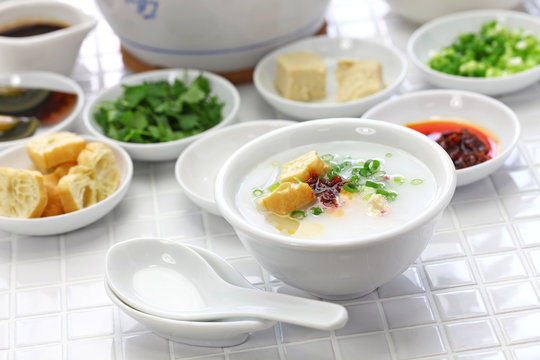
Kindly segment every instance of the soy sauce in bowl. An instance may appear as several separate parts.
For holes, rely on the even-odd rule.
[[[48,33],[62,29],[70,26],[66,24],[47,22],[42,23],[22,24],[11,27],[0,31],[0,36],[16,38],[33,36],[40,35]]]

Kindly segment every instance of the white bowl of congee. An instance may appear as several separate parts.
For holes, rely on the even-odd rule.
[[[266,270],[285,283],[324,298],[335,299],[353,298],[369,293],[407,269],[419,256],[431,238],[436,221],[452,198],[456,185],[455,166],[443,149],[425,136],[411,129],[397,125],[369,119],[335,118],[303,122],[270,132],[249,142],[236,151],[223,165],[216,179],[215,190],[216,201],[222,214],[233,227],[246,248]]]

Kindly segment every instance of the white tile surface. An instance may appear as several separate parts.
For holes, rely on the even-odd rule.
[[[108,216],[82,229],[58,236],[30,237],[0,232],[0,360],[163,360],[295,360],[299,359],[372,360],[540,360],[540,114],[540,86],[536,84],[525,91],[500,97],[518,113],[523,129],[519,147],[495,174],[476,183],[458,188],[451,203],[437,223],[435,235],[419,259],[399,276],[362,298],[343,302],[351,318],[344,328],[329,332],[282,324],[251,335],[245,343],[228,348],[197,347],[169,341],[156,335],[112,305],[103,290],[104,255],[109,246],[119,241],[140,236],[165,236],[205,247],[224,257],[253,283],[260,287],[286,293],[299,294],[299,290],[281,283],[261,268],[241,244],[230,225],[222,218],[204,212],[186,198],[174,177],[174,162],[152,163],[136,162],[133,183],[124,201]],[[384,0],[332,0],[327,19],[329,36],[350,36],[376,40],[405,50],[407,40],[416,27],[393,14]],[[94,0],[81,0],[76,3],[99,18],[98,28],[83,43],[78,63],[72,77],[83,87],[90,99],[101,88],[115,84],[130,71],[123,64],[119,50],[119,41],[102,17]],[[252,83],[237,85],[242,100],[238,121],[283,118],[258,95]],[[411,65],[400,93],[432,88]]]

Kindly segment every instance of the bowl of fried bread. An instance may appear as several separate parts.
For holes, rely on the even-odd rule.
[[[0,230],[27,235],[49,235],[65,233],[85,226],[101,218],[114,208],[126,194],[133,175],[133,164],[127,152],[117,145],[88,136],[64,131],[50,133],[34,138],[23,144],[10,148],[0,154]]]

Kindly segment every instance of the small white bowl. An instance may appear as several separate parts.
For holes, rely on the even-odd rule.
[[[274,51],[265,56],[256,66],[253,77],[254,84],[261,96],[271,105],[279,111],[284,114],[300,120],[307,120],[328,117],[349,117],[360,116],[365,110],[395,93],[405,78],[407,71],[407,60],[396,48],[390,47],[377,42],[358,38],[331,38],[324,36],[308,38],[289,44]],[[304,102],[287,99],[280,95],[274,84],[277,67],[276,59],[278,55],[300,51],[311,51],[321,56],[327,68],[326,98],[321,100]],[[339,103],[335,101],[338,88],[334,73],[337,61],[342,58],[352,58],[378,60],[382,65],[383,80],[386,87],[377,93],[354,101]]]
[[[124,313],[146,326],[158,335],[174,341],[199,346],[216,347],[231,346],[239,344],[245,341],[251,332],[263,330],[275,325],[274,321],[253,318],[237,319],[227,319],[220,321],[184,321],[165,318],[148,314],[131,307],[118,298],[106,281],[105,288],[107,294],[114,304],[118,306]],[[232,284],[247,288],[252,287],[241,274],[224,259],[205,249],[184,244],[190,247],[205,259],[223,279]]]
[[[483,8],[490,9],[509,9],[517,7],[523,0],[453,0],[449,1],[417,0],[386,0],[392,11],[406,19],[415,23],[423,23],[438,17],[457,12]]]
[[[87,35],[97,24],[97,20],[86,14],[78,8],[64,1],[50,0],[20,0],[16,1],[5,1],[0,3],[0,27],[4,30],[17,26],[30,25],[38,21],[42,21],[69,25],[62,29],[40,35],[23,37],[0,37],[0,72],[7,72],[31,70],[49,71],[66,75],[70,75],[77,59],[82,42]]]
[[[453,90],[427,90],[405,94],[386,101],[373,107],[364,114],[365,118],[385,121],[401,125],[411,124],[429,120],[450,120],[466,122],[486,130],[493,135],[499,146],[498,154],[493,158],[477,165],[457,170],[457,186],[467,185],[488,176],[501,166],[516,146],[520,135],[520,123],[516,114],[507,106],[501,102],[488,96],[467,91]]]
[[[221,166],[233,152],[249,141],[272,130],[293,124],[295,121],[281,120],[258,120],[235,124],[218,130],[205,136],[194,142],[185,149],[177,160],[175,167],[176,178],[188,198],[203,209],[213,214],[221,216],[214,198],[214,181]]]
[[[117,145],[108,141],[85,135],[80,135],[88,142],[105,142],[113,151],[121,176],[121,183],[118,189],[109,197],[93,205],[83,209],[69,213],[55,216],[39,218],[27,219],[0,217],[0,229],[5,231],[28,235],[47,235],[60,234],[80,228],[92,223],[109,213],[124,197],[129,187],[133,174],[133,164],[127,152]],[[28,156],[26,148],[26,144],[20,144],[0,153],[0,166],[21,169],[27,169],[32,167],[32,162]]]
[[[443,88],[469,90],[489,95],[500,95],[519,90],[531,85],[540,79],[540,66],[511,75],[500,77],[486,78],[457,76],[443,73],[430,68],[428,64],[431,54],[453,43],[460,33],[480,32],[481,25],[489,21],[496,20],[501,24],[511,29],[522,29],[530,32],[540,40],[540,18],[520,12],[500,10],[480,10],[457,13],[441,17],[424,24],[411,35],[407,45],[408,54],[412,62],[422,73],[429,83]]]
[[[56,124],[48,125],[39,125],[35,133],[31,137],[15,140],[0,142],[0,151],[9,147],[25,143],[32,137],[41,135],[53,131],[72,130],[75,126],[75,122],[82,110],[85,102],[85,95],[81,87],[69,77],[55,73],[39,71],[23,71],[19,72],[8,72],[0,74],[0,86],[5,86],[35,88],[41,88],[77,94],[77,100],[71,113],[64,119]]]
[[[240,96],[235,86],[226,79],[214,73],[193,69],[164,69],[126,76],[119,84],[101,91],[95,98],[88,102],[83,111],[83,120],[86,128],[93,135],[99,138],[107,139],[123,147],[131,156],[134,160],[151,161],[164,161],[176,159],[187,145],[206,134],[230,124],[235,121],[240,106]],[[141,144],[118,141],[107,137],[94,119],[94,114],[102,102],[115,100],[123,94],[123,85],[135,85],[149,82],[166,80],[170,82],[180,78],[183,82],[186,78],[189,84],[201,74],[208,79],[212,90],[211,95],[217,96],[224,104],[222,110],[223,120],[215,126],[201,133],[182,139],[173,141],[149,144]]]

